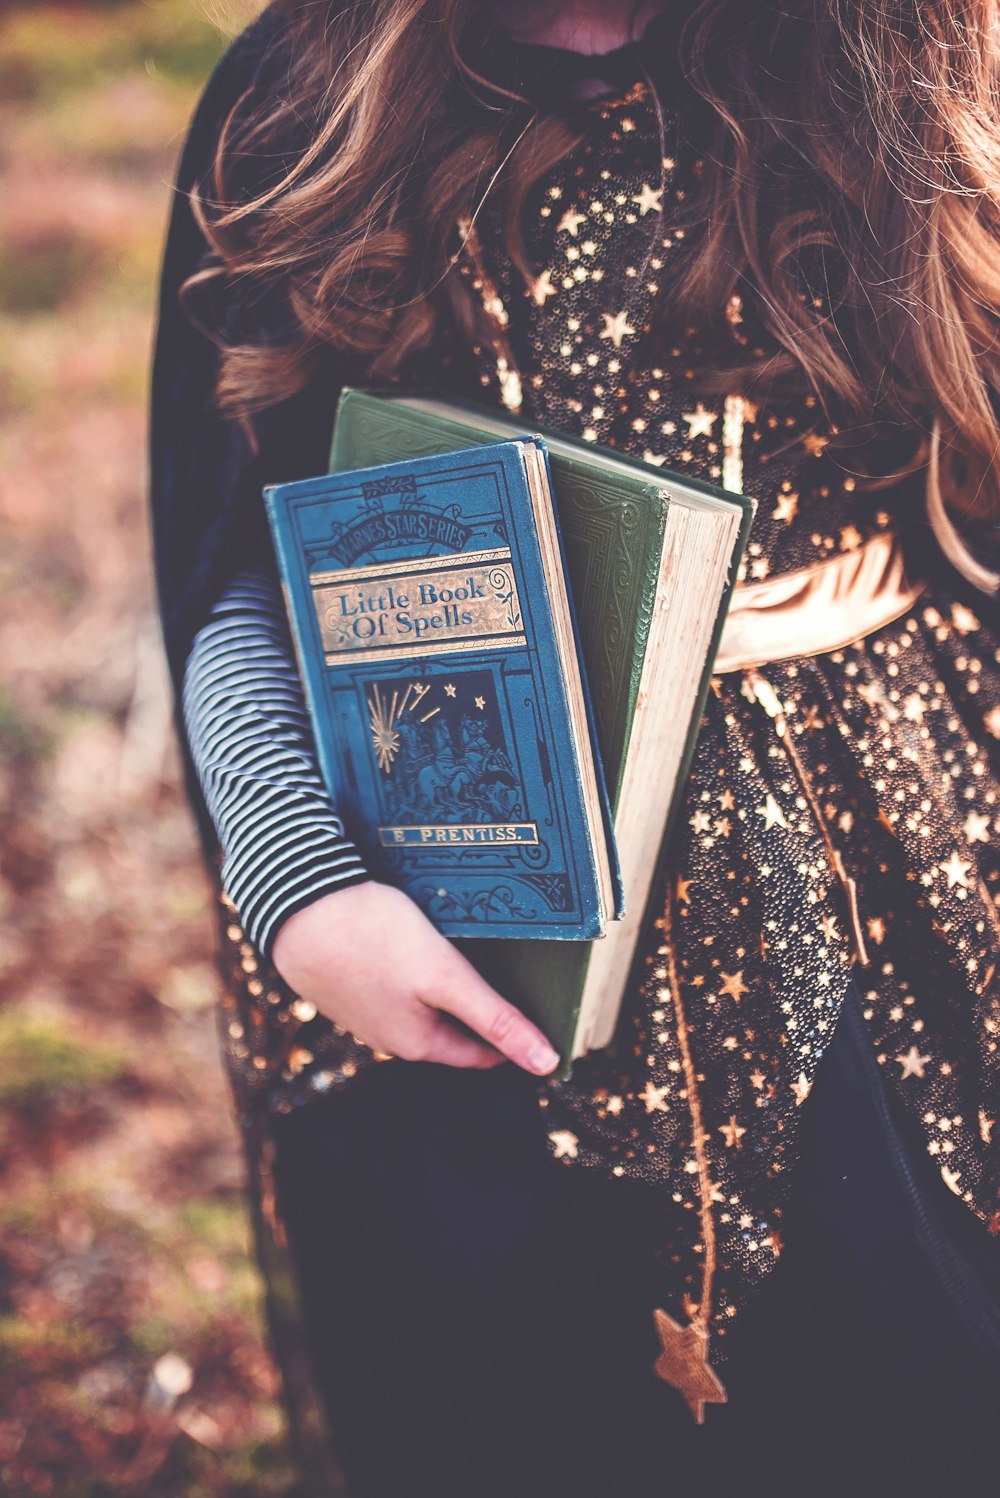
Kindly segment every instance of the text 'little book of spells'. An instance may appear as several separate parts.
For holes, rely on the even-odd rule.
[[[268,487],[265,497],[324,776],[373,874],[404,889],[448,936],[596,938],[620,911],[620,885],[607,800],[587,704],[542,442],[526,439]]]

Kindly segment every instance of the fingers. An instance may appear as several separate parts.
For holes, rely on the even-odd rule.
[[[554,1070],[559,1060],[558,1054],[537,1027],[512,1004],[501,997],[470,968],[458,990],[434,1001],[434,1006],[451,1014],[471,1029],[504,1057],[530,1072],[543,1076]]]
[[[442,1018],[436,1022],[421,1044],[421,1060],[466,1069],[490,1069],[504,1063],[506,1058],[494,1048],[473,1037],[464,1034]]]

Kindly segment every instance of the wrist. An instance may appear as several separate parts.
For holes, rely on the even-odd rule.
[[[282,959],[293,951],[301,936],[314,929],[319,918],[327,931],[338,926],[348,932],[367,907],[377,882],[365,870],[320,890],[316,890],[289,900],[281,909],[271,924],[266,954],[281,973]]]

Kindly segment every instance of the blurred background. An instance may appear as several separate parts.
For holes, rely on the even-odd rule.
[[[110,1498],[114,1495],[287,1495],[293,1493],[272,1367],[263,1344],[259,1286],[249,1254],[236,1131],[216,1052],[212,922],[193,829],[181,792],[153,602],[146,516],[146,401],[156,282],[175,163],[195,97],[229,37],[261,7],[250,0],[66,0],[0,4],[0,1124],[0,1491],[7,1497]]]

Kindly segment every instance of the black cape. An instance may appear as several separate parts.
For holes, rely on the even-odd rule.
[[[175,691],[179,693],[185,663],[195,636],[230,579],[250,561],[274,563],[260,495],[263,485],[325,472],[339,381],[331,368],[301,393],[253,418],[256,452],[241,424],[218,413],[214,393],[219,361],[217,346],[180,304],[182,284],[209,259],[209,247],[192,211],[188,194],[210,168],[221,125],[243,99],[263,96],[276,85],[282,62],[280,7],[269,7],[231,46],[214,71],[197,106],[179,163],[162,269],[151,389],[149,490],[157,588],[166,650]],[[215,839],[189,763],[189,790],[208,851],[214,851]],[[234,311],[219,300],[211,311],[224,330]],[[207,321],[198,307],[198,321]]]

